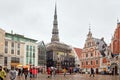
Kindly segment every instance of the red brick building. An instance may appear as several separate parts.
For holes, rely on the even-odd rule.
[[[90,72],[90,68],[94,68],[95,72],[97,73],[101,71],[103,71],[103,69],[106,69],[107,65],[106,67],[107,63],[107,60],[105,56],[106,56],[106,52],[107,46],[105,42],[104,43],[104,38],[99,39],[97,38],[92,37],[92,34],[90,30],[87,36],[87,39],[85,41],[84,48],[82,50],[80,61],[81,62],[80,67],[83,71],[84,72]]]
[[[114,70],[115,74],[118,74],[118,70],[120,62],[120,21],[119,23],[118,21],[117,26],[114,32],[114,36],[112,38],[111,44],[110,45],[111,51],[113,55],[113,59],[112,57],[111,62],[110,68]],[[118,54],[119,54],[119,55],[118,56]]]
[[[117,28],[115,30],[114,35],[112,39],[111,46],[111,50],[113,54],[119,54],[120,52],[120,22],[117,23]]]

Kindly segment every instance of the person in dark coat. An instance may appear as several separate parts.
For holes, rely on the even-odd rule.
[[[91,69],[90,78],[92,74],[94,78],[94,69],[92,67]]]
[[[28,68],[23,68],[23,72],[25,76],[25,80],[27,80],[28,70]]]
[[[20,69],[18,69],[18,77],[20,77],[22,73],[22,70]]]

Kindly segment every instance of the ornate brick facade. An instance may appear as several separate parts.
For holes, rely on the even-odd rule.
[[[114,33],[114,35],[112,39],[111,45],[111,49],[113,54],[119,54],[120,52],[120,22],[118,22],[117,25],[117,27]]]
[[[81,64],[80,65],[82,66],[80,66],[84,73],[85,72],[90,72],[90,68],[94,68],[95,72],[97,73],[103,71],[103,67],[104,68],[108,67],[106,66],[107,64],[107,59],[106,58],[107,54],[106,53],[107,49],[107,45],[104,41],[104,38],[99,39],[97,38],[92,37],[92,34],[90,30],[87,36],[87,38],[85,42],[84,49],[83,47],[80,60]]]

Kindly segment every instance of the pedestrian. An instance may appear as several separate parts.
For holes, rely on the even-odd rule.
[[[48,78],[50,78],[50,71],[51,71],[50,67],[47,68]]]
[[[91,69],[90,78],[92,74],[94,78],[94,69],[92,67]]]
[[[70,75],[72,72],[72,67],[70,67],[69,69]]]
[[[64,76],[65,76],[67,71],[65,67],[63,70]]]
[[[6,73],[2,68],[2,66],[0,66],[0,80],[4,80],[5,76],[6,78]]]
[[[57,68],[54,67],[53,70],[53,74],[55,78]]]
[[[114,75],[114,68],[112,68],[112,75]]]
[[[16,79],[17,71],[13,68],[15,67],[12,67],[9,73],[10,80],[15,80]]]
[[[54,67],[51,66],[50,69],[50,76],[52,77]]]
[[[110,75],[112,75],[112,69],[110,69],[109,74]]]
[[[23,68],[23,72],[25,77],[25,80],[27,80],[28,72],[28,68]]]
[[[37,70],[34,66],[32,72],[34,78],[38,77],[37,76],[38,71]]]
[[[18,76],[20,79],[21,74],[22,76],[22,71],[19,67],[18,72]]]
[[[30,75],[30,80],[33,76],[32,72],[33,68],[31,66],[29,71]]]

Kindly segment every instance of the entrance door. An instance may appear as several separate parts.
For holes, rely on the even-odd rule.
[[[115,75],[119,74],[117,73],[118,69],[116,65],[115,68]]]
[[[96,74],[98,74],[98,68],[96,68]]]

